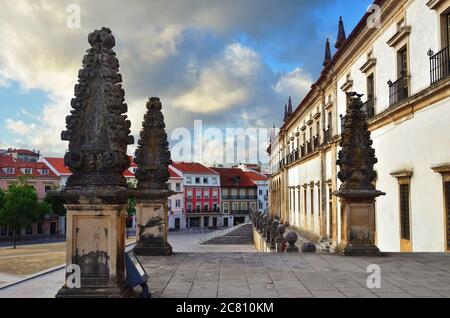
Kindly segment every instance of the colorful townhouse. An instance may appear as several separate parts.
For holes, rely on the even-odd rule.
[[[221,200],[221,186],[220,177],[218,173],[212,169],[198,163],[174,162],[171,167],[175,173],[181,176],[183,180],[184,192],[184,210],[186,218],[186,228],[216,228],[224,226],[221,222],[220,208]]]
[[[25,179],[27,183],[35,188],[39,200],[43,200],[47,192],[58,187],[59,187],[60,177],[53,172],[45,162],[36,162],[39,158],[39,153],[21,149],[15,150],[9,149],[0,155],[0,189],[7,190],[11,184],[17,184],[21,179]],[[50,215],[43,220],[34,224],[23,231],[22,236],[27,237],[47,235],[65,235],[65,219],[55,216]],[[0,227],[0,240],[9,240],[14,234],[11,230],[6,227]]]

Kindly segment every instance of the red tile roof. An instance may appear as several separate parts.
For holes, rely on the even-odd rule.
[[[240,169],[236,168],[211,168],[220,174],[221,186],[225,188],[245,188],[256,187],[255,182],[251,179],[247,173]],[[237,183],[238,177],[239,179],[239,183]]]
[[[217,172],[212,169],[205,166],[199,163],[176,162],[175,162],[172,162],[172,167],[179,170],[184,173],[199,174],[217,174]]]
[[[267,176],[263,175],[263,174],[253,171],[248,171],[246,172],[245,172],[249,177],[251,179],[254,181],[266,181],[268,180]]]
[[[7,153],[15,153],[24,155],[28,155],[39,156],[39,154],[33,151],[25,149],[8,149]]]
[[[68,175],[72,174],[68,167],[64,164],[64,159],[62,158],[55,158],[45,157],[45,160],[60,174],[64,175]]]
[[[182,178],[179,174],[175,172],[171,166],[169,166],[169,170],[170,178],[178,179],[182,179]]]
[[[29,162],[15,161],[9,156],[0,156],[0,177],[12,178],[25,177],[32,177],[53,178],[57,178],[57,176],[45,163],[41,162]],[[4,168],[14,168],[14,173],[10,174],[5,173]],[[27,174],[23,173],[21,169],[25,169],[26,168],[31,169],[32,174]],[[37,170],[44,170],[44,169],[48,170],[48,174],[42,174]],[[9,157],[11,158],[4,158]]]

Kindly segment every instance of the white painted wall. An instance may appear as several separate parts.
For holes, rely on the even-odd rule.
[[[400,246],[399,186],[397,179],[391,176],[389,173],[404,169],[410,169],[414,171],[411,181],[411,222],[412,228],[411,237],[413,252],[444,252],[444,233],[445,229],[442,184],[442,176],[432,171],[431,167],[436,165],[450,162],[450,98],[437,104],[415,113],[414,117],[397,125],[393,124],[374,131],[372,135],[379,164],[375,166],[378,173],[377,188],[388,195],[378,198],[376,208],[377,214],[378,243],[381,250],[386,251],[399,252]]]

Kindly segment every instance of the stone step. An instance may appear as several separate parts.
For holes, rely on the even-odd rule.
[[[246,224],[239,227],[221,236],[214,237],[202,243],[206,245],[253,245],[253,229],[251,224]]]

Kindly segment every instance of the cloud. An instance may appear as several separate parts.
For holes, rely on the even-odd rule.
[[[283,73],[267,65],[266,58],[268,52],[276,58],[294,49],[286,43],[285,36],[294,33],[302,40],[300,47],[316,34],[314,18],[310,13],[331,1],[286,0],[281,3],[269,0],[224,1],[198,0],[183,1],[161,0],[125,2],[117,0],[94,1],[76,0],[3,0],[0,21],[0,38],[5,45],[0,52],[0,86],[12,80],[18,81],[23,89],[39,89],[48,93],[50,102],[42,106],[42,111],[34,117],[22,112],[23,120],[9,121],[5,127],[30,148],[38,148],[49,154],[62,154],[68,145],[60,140],[60,132],[64,129],[66,116],[70,113],[70,102],[83,55],[88,46],[87,39],[89,32],[104,25],[110,27],[116,37],[116,51],[120,62],[133,134],[138,136],[148,96],[161,96],[168,132],[178,127],[191,128],[195,119],[202,119],[205,126],[226,127],[270,127],[281,120],[284,104],[290,94],[298,102],[311,84],[311,76],[307,68],[295,68]],[[71,29],[66,27],[67,5],[78,3],[81,9],[81,29]],[[300,63],[305,51],[297,48],[295,60],[291,55],[288,60]]]

